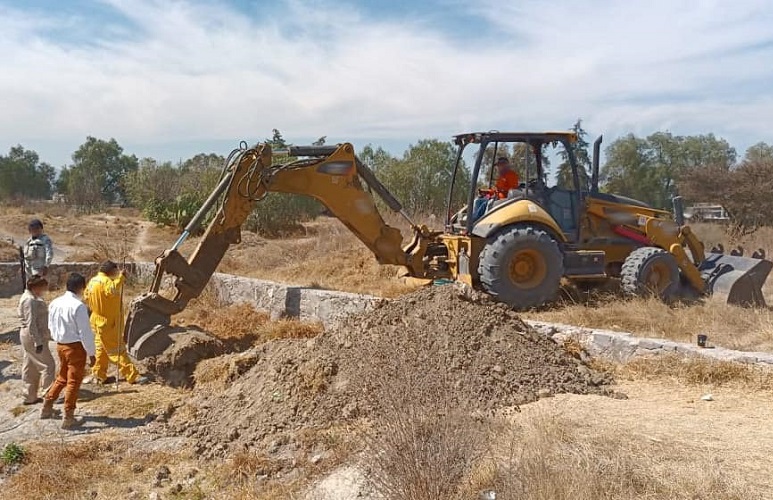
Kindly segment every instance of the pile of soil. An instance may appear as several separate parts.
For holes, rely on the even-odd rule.
[[[143,373],[152,375],[155,380],[172,387],[192,388],[194,384],[193,374],[196,367],[201,360],[218,356],[226,353],[224,344],[218,339],[196,327],[183,328],[179,327],[171,327],[162,333],[168,335],[171,340],[171,345],[159,355],[146,358],[137,362]]]
[[[200,383],[187,411],[178,411],[169,421],[170,432],[196,438],[201,454],[211,458],[242,449],[270,447],[282,433],[351,420],[360,417],[377,417],[401,405],[464,409],[477,414],[522,404],[556,393],[610,394],[611,378],[590,369],[551,340],[535,332],[512,311],[482,295],[450,285],[422,289],[414,293],[386,303],[368,313],[348,318],[341,326],[314,339],[289,339],[270,342],[240,354],[211,360],[225,363],[225,382],[218,391]]]

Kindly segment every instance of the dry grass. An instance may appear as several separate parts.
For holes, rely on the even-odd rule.
[[[143,419],[151,415],[158,415],[167,412],[169,408],[183,400],[188,394],[184,391],[157,384],[153,384],[142,386],[133,386],[120,382],[118,391],[114,389],[114,385],[99,386],[89,386],[92,391],[102,393],[92,400],[86,402],[82,405],[97,414],[107,415],[113,419]],[[114,374],[114,367],[110,368],[110,374]]]
[[[636,358],[622,365],[603,365],[596,364],[595,368],[601,368],[613,372],[616,378],[632,380],[666,380],[672,383],[678,383],[687,385],[716,387],[727,386],[755,391],[768,391],[773,385],[773,370],[753,365],[722,361],[700,357],[686,357],[673,354],[647,358]]]
[[[211,333],[221,340],[229,344],[232,349],[242,350],[250,346],[264,343],[272,340],[290,338],[312,338],[321,333],[323,329],[322,325],[318,323],[309,323],[292,319],[271,320],[268,314],[256,311],[250,304],[238,304],[210,309],[201,304],[196,304],[175,317],[178,324],[185,326],[197,326]]]
[[[591,434],[580,432],[582,424],[569,418],[543,414],[533,414],[520,420],[498,438],[499,447],[493,457],[478,465],[468,490],[495,490],[497,500],[523,500],[686,499],[745,499],[762,498],[759,492],[755,492],[730,471],[723,470],[721,458],[679,441],[677,437],[673,442],[655,442],[642,439],[633,433],[622,430],[613,433]]]
[[[412,396],[400,398],[400,393],[413,394],[422,388],[397,383],[390,392],[378,396],[393,399],[392,410],[376,422],[365,436],[367,447],[363,462],[370,484],[387,500],[410,498],[418,500],[441,498],[454,499],[480,498],[482,492],[495,491],[497,500],[512,500],[697,499],[744,499],[761,498],[760,490],[745,483],[743,470],[734,463],[725,464],[705,441],[682,439],[679,434],[666,432],[664,437],[652,439],[626,426],[597,426],[596,422],[576,420],[558,404],[553,408],[542,405],[535,409],[528,405],[509,419],[476,419],[444,402],[443,393],[436,394],[436,404],[421,406],[411,404]],[[694,364],[679,369],[665,366],[651,375],[661,381],[667,376],[697,384],[766,384],[764,380],[721,364],[714,366]],[[647,372],[648,367],[631,365],[626,373]],[[406,383],[412,378],[406,374]]]
[[[19,255],[18,246],[23,242],[14,242],[8,241],[4,239],[0,239],[0,262],[17,262],[19,259]]]
[[[123,456],[128,450],[127,442],[105,439],[94,439],[74,442],[52,442],[30,446],[27,463],[3,485],[3,494],[11,498],[66,499],[78,499],[90,496],[93,490],[106,495],[123,493],[115,483],[122,477],[132,475],[128,465],[124,463],[110,464],[106,458]]]
[[[587,327],[626,331],[642,337],[664,338],[682,342],[695,342],[697,333],[707,334],[712,344],[733,349],[756,351],[773,351],[773,311],[766,309],[749,309],[708,301],[703,304],[670,306],[654,300],[610,298],[587,304],[574,304],[556,307],[546,311],[526,313],[525,318]]]

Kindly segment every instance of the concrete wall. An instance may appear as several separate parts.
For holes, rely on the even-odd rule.
[[[216,273],[212,278],[210,285],[224,304],[248,303],[258,310],[268,312],[274,319],[287,317],[311,321],[318,321],[329,327],[348,315],[364,312],[383,300],[377,297],[284,284],[256,279]]]
[[[549,336],[558,342],[562,342],[566,339],[571,338],[575,339],[592,355],[620,362],[625,362],[637,357],[649,357],[674,353],[685,356],[704,356],[719,360],[754,364],[773,368],[773,354],[762,352],[752,352],[731,350],[720,347],[708,348],[703,348],[693,344],[683,343],[662,339],[637,337],[629,333],[599,329],[585,328],[562,324],[526,320],[528,324],[543,334]]]
[[[274,318],[288,317],[320,322],[329,328],[346,316],[367,311],[386,299],[371,296],[297,286],[219,273],[215,273],[210,281],[209,287],[215,292],[223,305],[248,303],[258,310],[267,312]],[[701,348],[696,345],[674,342],[669,340],[637,337],[629,333],[528,320],[526,322],[538,331],[558,342],[571,338],[575,339],[592,355],[622,362],[641,356],[655,356],[675,353],[687,356],[704,356],[720,360],[754,364],[773,368],[773,353],[736,351],[722,348]],[[19,264],[0,264],[0,296],[10,296],[21,292]],[[96,272],[97,263],[70,263],[52,265],[51,276],[62,285],[68,273],[77,271],[89,277]],[[132,263],[132,272],[141,280],[149,281],[155,271],[152,263]],[[171,286],[171,280],[164,283]]]

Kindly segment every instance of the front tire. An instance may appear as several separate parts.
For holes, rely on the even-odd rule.
[[[480,255],[478,271],[481,283],[485,291],[500,301],[520,310],[541,306],[556,299],[560,286],[560,281],[564,273],[563,255],[555,239],[548,232],[536,227],[527,225],[509,227],[494,236],[485,246]]]
[[[621,272],[621,286],[625,294],[633,296],[647,297],[656,296],[662,300],[669,301],[677,296],[680,284],[680,272],[676,259],[668,252],[658,247],[643,247],[635,250],[628,255],[623,264]]]

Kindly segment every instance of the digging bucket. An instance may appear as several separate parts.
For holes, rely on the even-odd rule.
[[[741,255],[728,255],[720,253],[706,253],[706,258],[699,267],[707,287],[707,292],[713,299],[727,303],[744,307],[766,307],[766,302],[762,290],[768,276],[773,268],[773,262],[764,258],[764,254],[756,254],[751,257],[745,257]]]
[[[131,302],[124,332],[124,339],[126,343],[128,352],[133,358],[139,360],[159,354],[171,345],[172,341],[169,336],[171,315],[152,305],[157,298],[153,293],[138,297]]]

